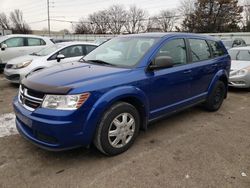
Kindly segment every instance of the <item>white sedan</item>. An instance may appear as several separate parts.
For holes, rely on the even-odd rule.
[[[58,43],[50,46],[36,53],[32,53],[32,54],[15,58],[9,61],[5,67],[4,72],[6,78],[13,83],[18,83],[28,74],[46,68],[56,65],[64,63],[68,63],[79,60],[79,59],[87,54],[96,48],[98,46],[95,44],[83,42],[65,42],[63,43]]]
[[[26,35],[14,34],[12,35],[8,35],[0,37],[0,64],[0,69],[3,69],[5,65],[10,59],[24,55],[31,54],[29,53],[36,52],[53,44],[54,44],[52,40],[50,38],[33,35]]]
[[[232,62],[231,63],[231,68],[229,80],[229,86],[240,88],[246,88],[250,89],[250,47],[248,46],[246,47],[239,47],[233,48],[229,50],[229,53],[231,57]]]

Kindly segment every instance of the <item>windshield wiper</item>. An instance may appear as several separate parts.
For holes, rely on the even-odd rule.
[[[117,65],[112,64],[102,60],[86,60],[88,61],[84,60],[86,62],[90,62],[91,64],[91,62],[95,63],[108,65],[115,66]]]
[[[86,59],[85,61],[83,56],[82,58],[77,61],[82,62],[87,62]]]

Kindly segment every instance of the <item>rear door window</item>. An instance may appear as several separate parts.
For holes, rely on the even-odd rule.
[[[211,58],[210,49],[206,41],[201,39],[189,39],[190,48],[191,52],[192,61],[195,62],[206,60],[210,59]]]

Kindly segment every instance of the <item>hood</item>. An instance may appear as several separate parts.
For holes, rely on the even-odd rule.
[[[231,63],[231,70],[238,70],[243,69],[249,67],[250,67],[250,61],[240,61],[232,60]]]
[[[120,68],[108,66],[89,64],[78,62],[73,62],[75,63],[70,63],[58,65],[50,68],[45,69],[30,75],[22,81],[22,84],[31,89],[39,91],[46,93],[54,93],[61,94],[68,93],[72,89],[77,88],[82,86],[86,86],[89,84],[94,84],[95,81],[100,81],[105,82],[105,78],[112,76],[114,79],[114,75],[124,73],[130,72],[130,69]]]
[[[21,56],[14,58],[7,62],[7,64],[12,64],[12,65],[24,62],[25,61],[34,60],[42,57],[40,56],[26,55],[22,56]]]

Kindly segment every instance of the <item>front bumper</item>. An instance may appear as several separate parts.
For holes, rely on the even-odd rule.
[[[20,83],[20,81],[24,78],[25,74],[21,74],[23,73],[19,71],[21,70],[10,69],[6,69],[5,67],[4,72],[4,74],[6,79],[13,83]]]
[[[88,132],[84,130],[84,119],[86,118],[83,112],[83,109],[79,109],[75,111],[52,110],[48,109],[38,108],[32,112],[24,108],[18,101],[17,97],[13,100],[13,105],[16,116],[16,125],[17,129],[22,136],[38,146],[45,149],[50,150],[56,151],[65,150],[77,147],[89,145],[92,141],[88,139]]]
[[[239,76],[233,76],[229,77],[229,86],[239,88],[250,88],[250,73],[245,74],[247,75]]]

